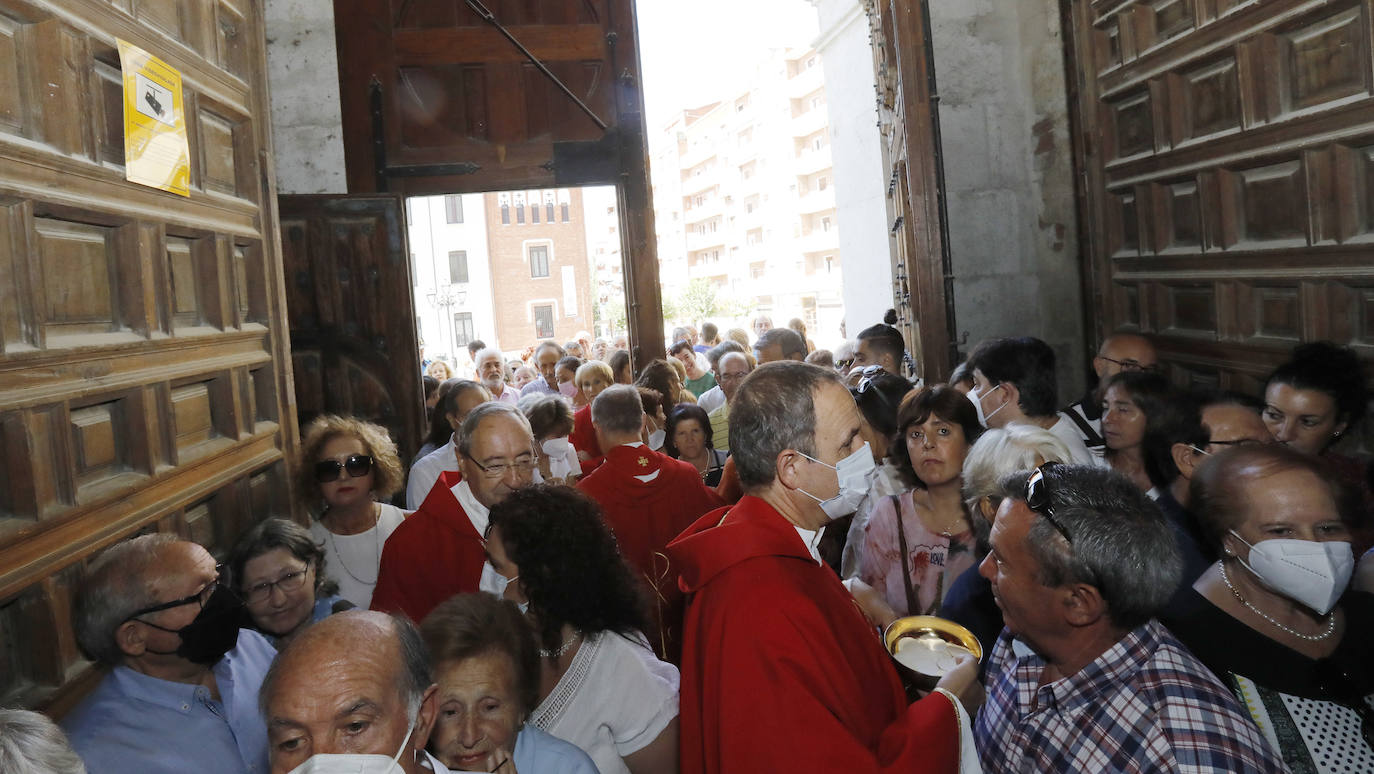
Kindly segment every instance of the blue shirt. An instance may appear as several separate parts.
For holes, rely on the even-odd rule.
[[[541,375],[527,384],[520,390],[519,394],[521,398],[527,395],[539,393],[557,395],[562,395],[556,386],[550,387]]]
[[[258,708],[258,692],[277,651],[259,633],[241,629],[236,647],[212,668],[221,698],[216,702],[205,687],[154,678],[123,666],[116,667],[62,723],[73,748],[81,756],[90,774],[265,774],[269,771],[266,727]]]
[[[518,734],[513,754],[515,768],[521,772],[533,772],[537,774],[598,774],[598,769],[588,755],[583,750],[532,725],[527,724],[522,727]]]

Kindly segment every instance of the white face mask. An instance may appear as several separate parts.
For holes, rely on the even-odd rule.
[[[418,707],[413,722],[395,755],[389,758],[379,754],[316,754],[289,772],[289,774],[389,774],[395,770],[403,771],[398,762],[400,757],[406,750],[410,742],[418,716]]]
[[[985,414],[982,405],[982,398],[986,395],[1003,386],[1000,382],[999,384],[992,386],[985,392],[979,393],[976,387],[969,391],[968,396],[973,403],[980,423],[984,428],[988,428],[988,420],[994,416],[1009,404],[1005,403],[990,413]]]
[[[797,490],[817,501],[831,521],[855,512],[870,488],[871,479],[876,467],[867,441],[861,447],[833,466],[804,454],[801,455],[814,462],[836,470],[839,491],[835,497],[823,500],[800,488]]]
[[[541,443],[541,448],[545,455],[551,458],[557,458],[567,456],[572,450],[572,444],[567,436],[553,438],[548,438]]]
[[[662,429],[652,431],[649,435],[648,442],[649,449],[657,451],[662,448],[666,437],[666,432]]]
[[[496,571],[489,561],[484,563],[479,582],[479,590],[493,595],[499,599],[505,599],[505,593],[510,583],[519,577],[507,578]],[[516,603],[523,614],[528,608],[528,602]]]
[[[1267,587],[1308,607],[1323,616],[1329,612],[1346,589],[1355,568],[1351,543],[1342,541],[1321,542],[1293,539],[1272,539],[1250,544],[1232,530],[1232,534],[1251,548],[1248,561],[1242,560],[1242,564]]]
[[[559,392],[566,397],[573,398],[577,395],[578,389],[574,381],[570,381],[559,383],[558,388]]]

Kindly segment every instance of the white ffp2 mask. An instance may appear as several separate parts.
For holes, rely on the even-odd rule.
[[[807,459],[835,470],[837,475],[839,490],[835,497],[823,500],[800,488],[798,490],[819,503],[822,509],[831,520],[839,518],[855,512],[870,488],[872,475],[876,468],[869,445],[866,441],[860,448],[832,466],[808,455],[802,454]]]
[[[1250,544],[1232,530],[1232,534],[1251,548],[1248,561],[1242,559],[1242,564],[1267,587],[1308,607],[1323,616],[1330,611],[1348,586],[1354,566],[1351,543],[1342,541],[1326,541],[1322,542],[1292,539],[1272,539]]]

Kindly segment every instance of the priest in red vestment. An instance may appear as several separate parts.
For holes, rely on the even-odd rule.
[[[859,434],[861,417],[851,397],[832,370],[790,361],[761,366],[743,384],[731,405],[731,448],[745,495],[738,504],[708,513],[668,547],[688,598],[681,672],[681,771],[685,774],[774,771],[835,772],[956,772],[960,764],[961,738],[957,693],[976,693],[976,661],[969,657],[943,679],[935,692],[909,706],[894,666],[878,636],[837,576],[815,554],[820,531],[828,521],[851,509],[865,487],[872,456]]]
[[[402,613],[419,623],[433,608],[455,594],[478,591],[485,561],[484,536],[490,507],[501,501],[514,489],[530,484],[537,465],[529,423],[516,407],[502,402],[487,402],[473,409],[461,424],[457,449],[460,471],[443,473],[419,508],[391,533],[382,550],[378,578],[372,599],[371,609]]]
[[[725,504],[705,485],[694,466],[653,450],[645,442],[646,415],[637,387],[619,384],[601,392],[590,407],[601,448],[607,449],[604,464],[576,485],[598,503],[624,557],[645,582],[652,602],[651,616],[655,631],[646,632],[659,658],[675,664],[680,660],[683,599],[675,573],[664,552],[669,542],[707,512]]]

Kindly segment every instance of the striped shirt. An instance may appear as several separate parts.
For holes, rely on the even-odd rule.
[[[1153,620],[1133,630],[1078,673],[1042,686],[1038,682],[1047,662],[1004,630],[995,647],[987,675],[987,702],[977,718],[974,734],[985,773],[1008,772],[1228,772],[1289,772],[1237,703],[1235,697],[1161,624]]]

